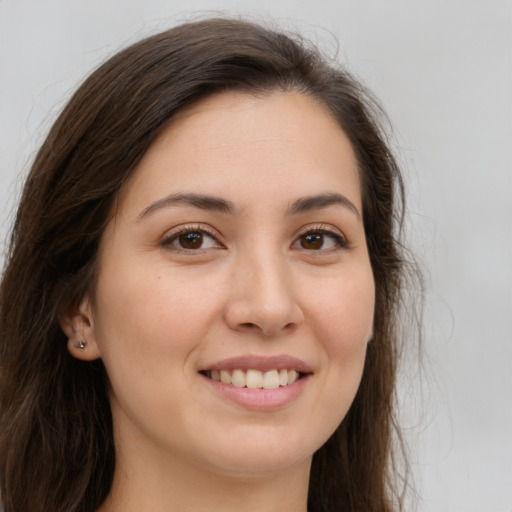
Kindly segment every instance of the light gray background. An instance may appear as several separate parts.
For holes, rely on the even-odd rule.
[[[260,19],[276,18],[285,28],[295,28],[332,49],[340,42],[339,58],[377,93],[390,115],[409,187],[409,204],[413,244],[423,266],[428,269],[424,344],[428,354],[428,370],[414,381],[414,370],[405,374],[402,394],[405,398],[404,419],[413,448],[412,459],[423,512],[512,512],[512,209],[510,205],[512,164],[512,2],[505,0],[332,0],[273,1],[81,0],[0,0],[0,234],[3,239],[11,218],[11,208],[23,174],[57,113],[79,81],[108,55],[143,36],[181,21],[195,11],[215,10],[248,14]]]

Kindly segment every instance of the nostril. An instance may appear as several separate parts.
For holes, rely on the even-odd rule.
[[[273,301],[264,300],[265,297],[253,300],[249,297],[246,297],[228,302],[224,312],[224,319],[227,325],[232,329],[236,331],[250,333],[255,333],[259,332],[266,337],[270,337],[280,334],[290,333],[300,326],[303,320],[303,313],[298,304],[291,304],[285,303],[284,299],[280,304]]]

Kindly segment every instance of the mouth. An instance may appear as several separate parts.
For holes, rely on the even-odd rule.
[[[212,363],[200,369],[199,373],[215,394],[230,402],[249,410],[256,411],[275,411],[289,406],[303,394],[314,373],[311,365],[300,359],[285,354],[270,356],[248,354],[241,356],[237,356]]]
[[[266,371],[262,371],[257,369],[235,369],[231,370],[227,369],[217,369],[201,371],[200,373],[211,380],[234,386],[238,388],[259,389],[272,390],[291,385],[301,378],[307,375],[295,369],[277,368]]]
[[[302,360],[288,355],[267,356],[251,355],[244,355],[219,361],[202,369],[200,373],[205,377],[213,381],[238,388],[273,390],[280,388],[285,388],[292,385],[313,373],[309,364]]]

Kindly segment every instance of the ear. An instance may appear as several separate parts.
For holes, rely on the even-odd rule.
[[[96,339],[92,309],[89,298],[85,297],[80,303],[73,303],[65,308],[59,317],[59,321],[62,329],[68,338],[68,342],[67,347],[70,354],[75,358],[86,361],[91,361],[100,358],[101,354]]]

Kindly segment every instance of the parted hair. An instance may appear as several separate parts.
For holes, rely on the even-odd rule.
[[[10,238],[0,290],[0,493],[5,512],[92,512],[100,506],[110,491],[116,460],[107,379],[101,360],[86,362],[75,359],[67,352],[67,340],[59,325],[59,317],[68,306],[78,303],[94,286],[98,246],[120,190],[152,143],[184,108],[211,94],[231,90],[263,95],[278,91],[296,91],[309,96],[326,106],[350,140],[357,158],[362,188],[363,221],[376,288],[374,332],[368,347],[361,384],[350,410],[331,438],[313,456],[308,499],[308,511],[385,512],[402,509],[403,475],[397,477],[396,461],[403,458],[395,416],[395,383],[401,343],[398,327],[404,286],[405,265],[400,242],[404,194],[401,175],[382,128],[383,113],[366,89],[345,70],[300,37],[243,20],[217,18],[187,23],[149,37],[117,53],[86,78],[61,113],[36,156],[24,186]]]

